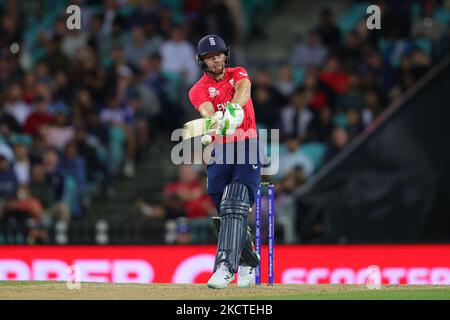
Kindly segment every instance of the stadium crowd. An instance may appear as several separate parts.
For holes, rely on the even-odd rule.
[[[244,56],[243,43],[252,40],[253,25],[247,5],[253,1],[137,1],[128,0],[82,1],[11,1],[0,1],[0,218],[3,223],[24,222],[49,226],[58,221],[83,220],[94,196],[114,197],[114,184],[120,176],[134,178],[136,163],[154,139],[169,135],[173,129],[179,128],[188,109],[187,90],[202,74],[194,59],[196,41],[205,34],[213,33],[222,36],[232,49],[232,64],[251,68],[251,61]],[[380,30],[367,30],[365,18],[348,19],[357,7],[366,3],[353,0],[339,22],[328,7],[323,9],[316,25],[295,44],[288,60],[281,64],[259,68],[252,75],[252,96],[259,128],[280,128],[281,136],[279,173],[270,179],[275,183],[279,218],[286,242],[320,240],[320,221],[309,234],[298,237],[295,221],[297,214],[292,193],[371,124],[382,111],[416,82],[435,62],[442,43],[450,40],[449,19],[450,1],[375,1],[383,13]],[[184,218],[200,221],[216,214],[214,206],[204,190],[205,176],[203,167],[179,166],[179,178],[164,187],[161,203],[147,203],[140,198],[137,202],[139,210],[150,219],[169,220]],[[82,30],[68,30],[65,9],[70,3],[81,6]],[[193,237],[178,237],[173,241],[180,243],[191,242]],[[178,229],[180,234],[189,234],[189,228],[183,223]]]

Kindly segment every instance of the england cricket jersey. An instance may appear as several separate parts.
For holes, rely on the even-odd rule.
[[[225,111],[227,103],[233,99],[235,92],[234,86],[240,79],[249,79],[247,72],[243,67],[236,67],[234,68],[227,68],[223,78],[219,82],[206,73],[203,76],[190,90],[189,95],[190,101],[197,110],[202,103],[209,101],[213,104],[215,111]],[[218,142],[226,143],[230,142],[241,141],[247,138],[257,138],[255,115],[251,97],[246,105],[242,106],[244,111],[244,120],[234,135],[222,139],[218,139]]]

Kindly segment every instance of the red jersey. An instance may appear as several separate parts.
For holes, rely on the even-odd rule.
[[[189,92],[190,101],[197,110],[202,103],[209,101],[213,104],[215,111],[225,111],[227,103],[233,99],[235,92],[235,84],[242,79],[249,79],[247,71],[241,67],[237,67],[233,68],[226,68],[224,76],[221,80],[217,81],[206,73],[199,80],[191,89]],[[247,138],[257,138],[256,123],[252,99],[250,98],[245,106],[242,106],[244,111],[244,119],[242,123],[237,129],[236,133],[232,136],[221,139],[224,144],[226,142],[241,141]]]

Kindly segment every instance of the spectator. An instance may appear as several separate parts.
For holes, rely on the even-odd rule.
[[[92,48],[96,51],[95,52],[99,53],[101,47],[104,34],[102,34],[103,16],[101,13],[96,13],[94,14],[93,14],[89,22],[89,31],[88,46]]]
[[[147,113],[142,109],[141,102],[142,100],[138,92],[131,93],[126,102],[127,106],[131,111],[133,116],[131,121],[129,127],[130,134],[134,135],[134,138],[136,146],[136,157],[140,158],[144,149],[149,143],[149,117]]]
[[[317,35],[314,31],[310,31],[307,35],[305,39],[296,45],[292,53],[290,63],[293,68],[304,68],[308,66],[320,67],[328,55],[328,51],[325,47],[321,45],[320,40]]]
[[[70,218],[70,210],[64,199],[65,186],[64,177],[59,166],[59,154],[53,149],[47,149],[43,154],[42,159],[42,163],[37,163],[32,167],[30,189],[31,193],[40,200],[44,208],[49,211],[44,211],[45,215],[57,221],[62,221],[69,222]],[[43,184],[47,187],[42,188]]]
[[[304,178],[306,179],[310,177],[314,171],[314,163],[307,155],[302,152],[300,140],[296,137],[289,137],[285,142],[284,146],[280,147],[280,154],[279,158],[283,160],[280,162],[279,171],[276,178],[283,178],[290,172],[300,171]]]
[[[72,48],[64,48],[61,37],[57,35],[55,35],[48,41],[47,48],[48,53],[46,59],[48,62],[49,71],[51,75],[55,75],[57,71],[67,72],[69,64],[69,60],[68,57],[71,57],[76,51],[67,52],[67,50],[72,50]],[[66,41],[66,38],[63,39]]]
[[[356,110],[361,110],[363,106],[364,102],[363,95],[361,91],[360,86],[361,80],[358,74],[354,73],[351,73],[348,78],[348,90],[344,93],[339,96],[338,101],[338,105],[340,110],[346,111],[351,108],[358,109]]]
[[[403,77],[407,74],[410,74],[412,77],[414,82],[424,75],[428,71],[430,64],[430,59],[423,51],[418,48],[414,48],[408,55],[406,55],[402,58],[401,65],[401,73]],[[403,84],[404,89],[406,89],[410,86]]]
[[[140,83],[138,84],[137,89],[141,98],[142,108],[149,116],[158,127],[162,131],[172,132],[175,128],[179,128],[181,124],[181,119],[183,115],[183,111],[177,103],[177,95],[172,93],[169,79],[164,74],[161,70],[161,57],[159,54],[155,54],[141,61],[141,68],[143,75]]]
[[[63,174],[60,167],[60,159],[59,155],[55,149],[48,148],[43,154],[42,157],[42,163],[44,168],[45,174],[45,181],[48,186],[53,190],[54,194],[54,199],[58,202],[62,202],[65,190],[65,183]]]
[[[106,180],[108,173],[106,166],[102,163],[96,150],[94,146],[90,145],[90,140],[87,139],[86,130],[82,127],[77,127],[75,131],[75,137],[74,142],[78,150],[80,156],[84,159],[86,166],[86,180],[89,182],[96,182],[98,172],[101,173]],[[107,185],[104,186],[107,187]]]
[[[352,108],[351,108],[346,112],[347,120],[347,126],[346,128],[349,136],[349,140],[351,140],[361,133],[363,131],[364,127],[361,121],[360,111],[356,109]]]
[[[323,8],[320,14],[320,22],[317,28],[317,33],[322,43],[332,52],[339,50],[341,45],[341,31],[337,26],[334,21],[334,17],[332,11],[328,8]]]
[[[362,56],[363,43],[361,39],[356,31],[352,30],[346,35],[345,39],[345,43],[343,49],[341,50],[342,54],[342,61],[343,67],[347,70],[355,71],[361,62]],[[367,29],[366,25],[363,26]]]
[[[37,82],[36,75],[31,71],[29,71],[24,74],[24,77],[22,82],[23,92],[23,96],[25,103],[30,104],[35,100],[36,94],[35,90],[36,88]]]
[[[77,146],[75,142],[72,141],[65,146],[63,155],[61,159],[61,163],[60,167],[65,179],[70,179],[69,181],[74,182],[74,186],[72,185],[72,190],[70,190],[76,194],[71,193],[71,197],[73,200],[70,204],[72,218],[79,218],[84,211],[87,198],[87,180],[86,163],[84,159],[79,155]]]
[[[110,141],[109,130],[108,126],[102,123],[99,118],[98,114],[93,112],[88,114],[86,118],[86,130],[87,136],[86,138],[90,145],[96,148],[97,152],[101,152],[105,149],[109,149]]]
[[[400,1],[380,1],[376,4],[379,6],[382,13],[381,18],[381,27],[382,36],[389,39],[396,40],[402,40],[410,37],[411,25],[410,2]]]
[[[124,103],[126,99],[127,95],[129,95],[132,91],[132,85],[134,81],[134,73],[132,68],[126,64],[122,64],[118,66],[116,77],[116,87],[114,91],[115,94],[119,103]]]
[[[118,2],[114,0],[106,0],[104,1],[105,9],[105,13],[103,21],[102,29],[103,33],[108,34],[106,35],[113,34],[114,34],[114,23],[116,20],[118,16]]]
[[[202,185],[197,173],[191,165],[180,165],[178,171],[178,180],[170,183],[165,186],[164,191],[164,195],[166,198],[172,196],[170,195],[176,194],[182,201],[184,210],[187,211],[189,206],[200,198],[203,194]]]
[[[127,60],[132,66],[137,67],[139,63],[143,58],[147,57],[156,52],[157,52],[161,42],[161,38],[157,37],[151,39],[147,39],[145,32],[143,27],[139,25],[135,25],[131,30],[132,34],[132,38],[130,42],[125,45],[124,55]]]
[[[25,145],[19,143],[14,145],[15,160],[14,163],[14,171],[16,175],[19,185],[28,186],[30,179],[30,168],[31,164],[27,149]]]
[[[280,182],[275,184],[276,189],[275,190],[277,196],[275,204],[277,212],[278,212],[277,217],[278,224],[283,226],[283,243],[290,243],[292,244],[298,242],[296,229],[297,225],[297,212],[295,204],[296,199],[293,193],[297,187],[298,187],[305,181],[297,182],[294,172],[290,172]]]
[[[312,111],[316,112],[322,108],[327,105],[334,107],[335,105],[335,95],[331,88],[323,82],[318,78],[318,72],[316,68],[312,67],[308,67],[305,72],[304,85],[307,93],[311,99],[309,104],[312,110]]]
[[[18,187],[18,180],[16,175],[12,167],[12,163],[8,159],[3,153],[0,153],[0,202],[4,203],[7,199],[14,198],[16,194]]]
[[[323,143],[327,142],[327,141],[331,134],[333,128],[332,119],[332,112],[329,107],[325,107],[320,109],[315,117],[311,123],[310,130],[310,140],[319,142]]]
[[[41,203],[44,209],[49,210],[53,205],[55,201],[55,191],[53,188],[49,188],[49,186],[46,182],[45,175],[45,168],[41,163],[37,163],[33,165],[32,164],[31,168],[29,189],[32,195],[38,199]]]
[[[192,234],[189,225],[189,221],[185,218],[179,218],[177,222],[176,235],[175,244],[185,244],[183,245],[190,244],[192,241]]]
[[[283,65],[278,71],[278,78],[275,86],[276,88],[284,97],[286,100],[292,94],[295,89],[295,84],[292,77],[292,72],[291,68],[287,65]]]
[[[362,122],[364,126],[365,127],[366,127],[371,124],[376,117],[381,113],[382,109],[382,107],[380,103],[380,98],[378,93],[374,90],[368,90],[365,94],[365,103],[364,107],[362,111]]]
[[[12,56],[7,53],[8,52],[6,48],[0,48],[0,89],[4,90],[8,88],[12,83],[16,82],[20,82],[22,75],[22,70],[18,63],[18,59]]]
[[[155,219],[165,219],[166,217],[165,207],[160,204],[151,205],[145,202],[142,198],[138,198],[136,201],[136,206],[141,213],[143,215],[148,218]]]
[[[302,140],[302,141],[308,137],[309,132],[309,128],[314,116],[312,111],[308,109],[310,98],[304,88],[300,86],[293,94],[291,98],[291,103],[283,108],[281,112],[282,126],[282,137],[296,137]]]
[[[135,136],[132,131],[130,125],[134,120],[132,111],[129,106],[125,105],[119,104],[115,96],[110,96],[108,99],[106,108],[103,109],[100,113],[100,120],[105,124],[110,127],[115,127],[119,129],[125,135],[127,152],[126,153],[126,157],[127,157],[124,168],[124,175],[130,178],[134,176],[135,172],[135,153],[136,149],[135,140]],[[121,143],[117,140],[113,140],[117,143]]]
[[[215,34],[220,35],[224,39],[225,43],[233,43],[236,41],[237,27],[229,8],[226,2],[221,0],[213,0],[204,2],[204,7],[198,20],[200,23],[199,27],[203,34]]]
[[[122,16],[118,15],[113,18],[111,28],[102,28],[102,31],[99,35],[100,40],[99,45],[99,56],[104,57],[110,57],[113,51],[117,48],[122,48],[127,41],[126,30],[126,20]],[[108,23],[107,19],[109,14],[105,14],[103,21],[103,25]],[[103,65],[108,66],[111,61],[107,58]]]
[[[327,60],[322,71],[319,76],[319,79],[326,84],[337,94],[342,94],[348,90],[348,76],[346,72],[342,69],[341,62],[338,56],[330,56]]]
[[[271,81],[269,70],[265,69],[259,69],[255,77],[255,81],[252,87],[252,94],[256,118],[258,122],[268,128],[275,128],[279,127],[280,117],[280,112],[281,108],[285,102],[284,98],[272,84]]]
[[[35,66],[35,73],[37,81],[37,83],[50,84],[52,81],[52,76],[51,76],[48,62],[44,59],[38,61]]]
[[[345,128],[337,127],[332,130],[331,140],[328,144],[325,152],[324,159],[324,163],[326,163],[336,156],[348,143],[349,141],[349,137],[348,133]]]
[[[186,203],[185,207],[186,209],[186,216],[191,219],[207,218],[218,214],[214,203],[210,196],[206,193],[207,187],[206,175],[202,175],[201,182],[202,186],[201,189],[202,193],[195,199]]]
[[[73,112],[73,123],[76,127],[87,123],[89,115],[96,112],[96,108],[92,99],[92,97],[88,90],[84,88],[82,88],[75,92],[75,100],[72,108]]]
[[[181,76],[185,85],[190,86],[194,84],[198,80],[200,73],[200,69],[195,62],[195,57],[196,51],[192,45],[186,39],[186,28],[180,25],[176,25],[172,27],[170,34],[170,38],[163,43],[160,48],[160,52],[162,60],[162,70],[164,71],[173,72]]]
[[[18,188],[17,194],[17,198],[11,200],[5,208],[8,212],[7,215],[13,215],[17,216],[18,220],[22,221],[26,221],[30,218],[34,220],[35,224],[40,221],[42,213],[42,205],[38,198],[34,197],[30,192],[29,187],[23,185]]]
[[[13,116],[20,126],[24,124],[28,116],[31,112],[31,106],[24,102],[22,89],[20,85],[16,83],[12,83],[9,87],[7,91],[7,98],[5,104],[3,108],[4,112]]]
[[[70,59],[74,59],[80,56],[87,46],[88,41],[89,37],[88,33],[82,31],[77,29],[72,30],[68,31],[61,43],[61,50],[64,55]]]
[[[73,94],[73,88],[70,84],[68,78],[67,73],[61,71],[57,71],[54,77],[55,79],[52,90],[53,101],[56,102],[51,106],[50,111],[54,113],[62,110],[68,112],[69,110],[68,104],[71,102]]]
[[[0,104],[0,133],[3,137],[7,137],[11,135],[13,133],[18,133],[22,130],[19,124],[15,118],[9,114],[4,112],[4,106]]]
[[[19,44],[22,39],[23,32],[22,28],[23,26],[18,16],[17,16],[11,12],[5,12],[1,18],[0,31],[2,35],[0,42],[0,47],[9,46],[10,44],[15,42]],[[6,9],[5,7],[1,9]]]
[[[41,131],[45,138],[47,143],[50,147],[54,147],[58,149],[58,150],[62,150],[69,141],[74,138],[75,131],[73,127],[69,124],[66,116],[63,112],[59,112],[55,115],[55,119],[53,124],[42,127]]]
[[[177,219],[181,217],[186,217],[186,212],[184,209],[183,205],[183,201],[176,193],[172,193],[163,199],[163,203],[166,215],[166,220],[170,220]]]
[[[133,17],[133,21],[135,24],[145,26],[146,33],[147,31],[148,23],[152,25],[152,28],[155,28],[154,32],[158,31],[159,18],[158,9],[158,3],[155,1],[137,1],[137,4],[132,15]]]
[[[87,47],[80,52],[80,56],[78,58],[74,63],[74,68],[73,81],[80,84],[83,84],[83,87],[88,90],[92,97],[95,102],[100,102],[104,101],[104,96],[106,85],[105,83],[106,81],[105,71],[102,69],[97,57],[92,49]]]
[[[110,149],[110,140],[109,130],[107,126],[102,123],[96,113],[92,113],[87,116],[86,125],[86,142],[95,149],[100,160],[104,165],[103,169],[104,175],[103,186],[107,197],[110,198],[114,195],[113,183],[114,173],[114,168],[111,163],[108,159],[108,152]]]
[[[35,136],[39,133],[42,126],[54,124],[53,123],[55,120],[55,116],[48,112],[48,102],[44,96],[38,96],[35,101],[35,111],[29,114],[24,125],[23,130],[24,132]]]

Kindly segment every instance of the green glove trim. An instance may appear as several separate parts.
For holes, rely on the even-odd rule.
[[[234,104],[228,103],[227,106],[227,110],[230,112],[231,116],[235,117],[235,112],[236,108],[232,105]]]
[[[230,125],[230,121],[229,119],[225,119],[224,125],[220,132],[221,132],[221,135],[226,135],[226,132]]]

